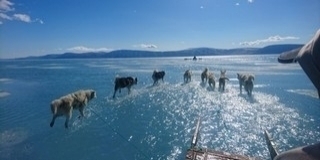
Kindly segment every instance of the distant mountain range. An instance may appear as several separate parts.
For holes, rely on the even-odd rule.
[[[272,45],[261,48],[244,48],[226,49],[204,48],[206,47],[200,48],[195,48],[183,50],[175,51],[153,51],[131,50],[117,50],[109,52],[98,52],[76,53],[51,54],[46,55],[42,56],[33,56],[22,58],[16,58],[19,59],[71,59],[94,58],[127,58],[150,57],[186,57],[201,56],[224,55],[239,55],[262,54],[279,54],[283,52],[298,48],[304,46],[301,44],[283,44],[279,45]]]

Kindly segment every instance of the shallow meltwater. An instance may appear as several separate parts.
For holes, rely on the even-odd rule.
[[[286,105],[279,101],[279,97],[257,91],[255,90],[250,98],[244,91],[241,95],[239,92],[239,86],[229,84],[224,92],[219,92],[216,88],[213,92],[206,83],[204,84],[199,81],[193,81],[187,84],[180,83],[176,84],[163,83],[155,86],[144,87],[133,91],[130,95],[122,95],[114,100],[108,98],[106,106],[116,106],[113,111],[118,110],[113,120],[118,121],[123,117],[135,117],[129,121],[134,125],[144,124],[138,127],[143,135],[140,140],[141,144],[148,146],[150,154],[157,153],[153,158],[181,159],[187,148],[191,142],[191,137],[194,131],[196,118],[200,117],[201,121],[199,146],[204,147],[266,159],[269,155],[263,133],[266,128],[272,134],[275,130],[278,135],[286,134],[278,140],[285,143],[293,139],[305,139],[304,135],[313,132],[314,139],[319,136],[319,132],[298,127],[304,123],[311,121],[306,117],[302,116],[294,109],[286,107]],[[165,147],[171,148],[170,154],[160,152],[160,147]],[[263,84],[257,87],[265,87]],[[165,146],[161,143],[167,144]]]
[[[3,74],[0,78],[0,159],[127,159],[168,160],[184,159],[195,129],[197,119],[201,118],[200,134],[197,146],[265,159],[270,159],[263,131],[268,130],[280,152],[296,147],[311,144],[320,140],[320,130],[319,101],[314,87],[308,78],[297,64],[287,65],[278,65],[275,55],[251,56],[222,56],[208,57],[198,61],[186,61],[181,58],[119,59],[107,59],[12,61],[4,62],[0,68]],[[79,89],[94,89],[97,93],[97,97],[88,103],[85,113],[85,118],[78,118],[80,111],[74,111],[67,130],[64,126],[65,117],[58,117],[53,128],[49,125],[52,118],[50,104],[52,100]],[[224,92],[219,92],[217,82],[215,90],[210,89],[208,85],[201,83],[201,73],[206,67],[218,77],[221,69],[227,69],[226,75],[229,79]],[[113,99],[114,79],[117,75],[122,76],[132,76],[138,78],[138,84],[132,87],[131,94],[125,87]],[[251,73],[255,75],[253,94],[250,98],[244,91],[240,94],[238,81],[236,76],[238,72]],[[158,85],[152,86],[153,82],[151,76],[154,69],[166,71],[164,82],[160,81]],[[187,68],[192,70],[192,79],[190,83],[183,84],[183,74]]]

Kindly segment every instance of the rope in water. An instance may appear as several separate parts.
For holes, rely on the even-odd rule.
[[[130,143],[130,141],[126,139],[126,137],[124,136],[115,129],[115,128],[108,124],[108,122],[97,113],[94,110],[90,109],[92,113],[93,113],[103,121],[114,133],[118,134],[120,138],[121,138],[128,143],[132,147],[140,153],[147,159],[149,160],[153,158],[149,158],[152,156],[149,156],[140,149],[139,148],[139,147],[132,143]]]

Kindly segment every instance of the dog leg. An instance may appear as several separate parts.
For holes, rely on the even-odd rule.
[[[79,108],[79,110],[81,117],[85,117],[84,114],[84,106],[83,106]]]
[[[226,82],[224,78],[222,85],[222,90],[224,93],[224,89],[226,85]]]
[[[69,111],[66,115],[65,128],[68,128],[68,124],[70,119],[71,119],[73,110],[72,106],[69,110]]]
[[[54,116],[53,114],[52,122],[51,120],[50,127],[53,127],[55,120],[58,116],[55,114]]]
[[[68,129],[68,125],[69,121],[70,118],[66,118],[65,124],[65,128]]]
[[[115,84],[114,91],[113,98],[115,98],[115,95],[117,91],[119,88],[119,94],[120,92],[121,87],[120,90],[119,87],[116,85]]]
[[[226,80],[229,81],[229,80],[226,76],[223,87],[223,92],[225,90]]]
[[[129,86],[128,89],[128,94],[132,93],[131,92],[131,86]]]
[[[250,95],[250,89],[248,85],[245,85],[245,90],[247,93],[249,97]]]
[[[71,117],[71,116],[70,112],[69,115],[66,116],[65,125],[66,130],[68,128],[68,124]]]
[[[113,98],[115,98],[116,91],[114,91]]]

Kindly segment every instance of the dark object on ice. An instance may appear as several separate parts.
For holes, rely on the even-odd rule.
[[[196,56],[194,56],[193,59],[194,61],[197,60]]]

